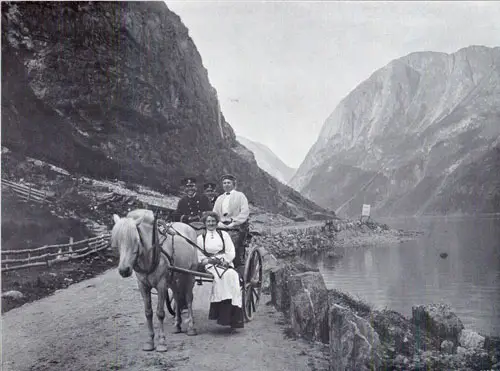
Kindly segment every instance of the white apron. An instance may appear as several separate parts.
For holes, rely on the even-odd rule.
[[[208,263],[205,268],[209,272],[213,275],[214,279],[211,292],[210,302],[218,302],[230,299],[233,306],[242,307],[242,299],[241,290],[239,282],[239,275],[234,269],[217,266]],[[222,259],[232,267],[232,262],[235,256],[235,250],[234,245],[229,235],[226,231],[221,231],[224,242],[224,252],[223,249],[223,241],[217,231],[206,231],[205,244],[203,242],[203,235],[198,236],[197,241],[199,247],[210,254],[215,254],[215,257]],[[206,256],[199,250],[198,256],[200,263]]]

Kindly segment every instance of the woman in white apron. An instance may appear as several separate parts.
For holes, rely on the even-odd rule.
[[[209,319],[216,320],[218,324],[235,328],[243,328],[244,324],[242,308],[242,297],[238,273],[234,269],[233,260],[235,257],[235,247],[228,233],[222,230],[217,229],[219,218],[218,214],[214,212],[205,212],[203,219],[207,231],[198,236],[197,243],[201,250],[198,254],[200,263],[205,266],[206,271],[210,272],[214,278],[210,299],[210,303]]]

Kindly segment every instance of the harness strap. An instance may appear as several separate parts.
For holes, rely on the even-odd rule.
[[[198,246],[198,245],[188,238],[183,235],[178,231],[171,225],[169,225],[168,228],[169,228],[191,245],[197,249],[202,252],[202,254],[206,256],[207,257],[212,257],[216,254],[211,254],[207,252],[203,249]]]
[[[213,255],[223,252],[221,253],[225,253],[225,242],[221,231],[217,229],[216,229],[221,239],[223,247],[221,248],[223,249]],[[205,246],[206,235],[206,233],[207,235],[206,230],[202,233],[203,239],[203,250],[208,254],[210,253],[206,252]]]
[[[134,270],[139,273],[148,275],[152,273],[158,267],[160,259],[160,250],[163,251],[163,249],[159,248],[157,232],[156,223],[158,215],[156,212],[153,223],[152,243],[153,255],[153,260],[151,265],[149,269],[144,270],[139,267],[137,263],[134,266]],[[139,237],[140,242],[142,246],[144,246],[144,242],[141,234],[137,226],[137,230]]]

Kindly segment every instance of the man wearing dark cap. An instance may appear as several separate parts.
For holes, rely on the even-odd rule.
[[[194,177],[184,178],[183,183],[185,190],[186,196],[180,199],[177,208],[173,216],[174,221],[177,221],[185,223],[200,221],[203,212],[212,210],[211,202],[205,194],[197,193],[196,180]]]
[[[213,207],[217,198],[216,188],[216,184],[211,182],[208,182],[204,184],[204,193],[209,199]]]
[[[244,244],[249,228],[248,223],[249,213],[249,207],[247,198],[242,192],[236,191],[236,178],[230,174],[225,174],[221,179],[224,193],[217,198],[213,210],[220,216],[220,220],[218,227],[222,229],[232,229],[229,233],[235,246],[236,255],[233,261],[235,268],[244,265],[244,254],[245,256]]]

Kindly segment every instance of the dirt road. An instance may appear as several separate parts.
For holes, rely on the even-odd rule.
[[[218,370],[299,370],[324,369],[324,359],[317,347],[300,340],[294,340],[285,336],[283,317],[272,306],[266,305],[270,298],[263,296],[257,315],[246,327],[235,334],[230,334],[226,328],[208,320],[208,298],[210,283],[195,287],[195,320],[199,335],[191,338],[184,334],[173,334],[173,320],[169,318],[167,330],[168,349],[167,353],[143,352],[141,348],[146,332],[143,304],[134,278],[122,279],[114,268],[97,277],[75,284],[48,297],[12,310],[2,317],[2,370],[65,370],[144,370]]]

